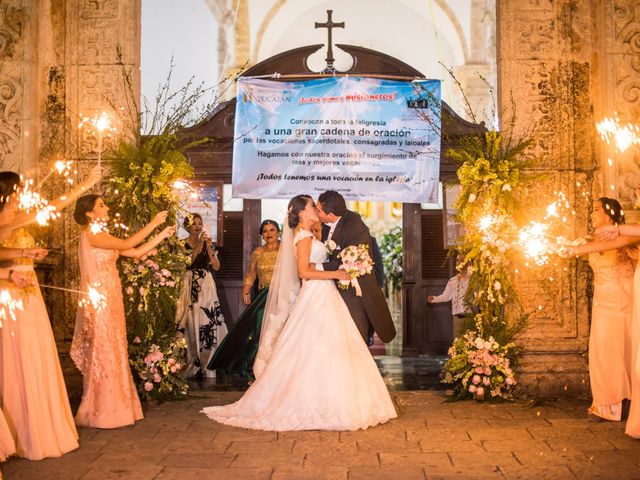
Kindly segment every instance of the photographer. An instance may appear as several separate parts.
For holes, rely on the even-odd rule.
[[[180,298],[177,307],[177,317],[178,329],[184,333],[187,344],[188,365],[185,371],[186,377],[207,378],[215,378],[215,371],[206,368],[218,345],[227,333],[214,279],[213,272],[219,270],[220,262],[217,255],[217,251],[203,225],[202,217],[195,212],[190,218],[185,219],[184,228],[190,233],[184,244],[185,252],[190,253],[191,261],[183,278]]]

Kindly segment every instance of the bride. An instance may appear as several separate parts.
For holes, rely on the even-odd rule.
[[[202,410],[208,417],[221,423],[252,429],[279,431],[296,430],[351,430],[364,429],[397,417],[393,403],[373,359],[336,287],[334,280],[347,280],[351,277],[344,271],[316,271],[315,264],[326,262],[327,254],[324,244],[314,238],[310,230],[311,225],[318,220],[313,199],[306,195],[297,195],[289,203],[280,250],[268,297],[260,339],[260,345],[254,365],[256,380],[238,402],[229,405],[209,407]]]

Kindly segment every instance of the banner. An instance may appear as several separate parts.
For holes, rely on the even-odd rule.
[[[314,197],[327,190],[337,190],[348,200],[392,201],[409,203],[438,202],[440,144],[440,80],[426,80],[406,82],[359,77],[331,77],[306,81],[282,82],[251,78],[239,78],[235,122],[232,179],[234,197],[259,199],[266,198],[288,198],[304,193]]]

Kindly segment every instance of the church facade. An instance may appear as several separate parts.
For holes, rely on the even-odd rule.
[[[478,70],[490,77],[493,68],[499,93],[498,106],[502,116],[512,113],[515,104],[519,133],[533,132],[534,142],[528,154],[533,161],[532,172],[542,176],[529,189],[526,201],[534,205],[545,203],[544,193],[562,189],[569,197],[577,211],[576,236],[585,233],[589,199],[605,195],[620,198],[631,221],[637,221],[635,191],[640,182],[640,155],[637,149],[621,154],[599,140],[594,123],[615,113],[625,122],[640,119],[640,11],[635,0],[597,0],[586,2],[567,0],[497,0],[495,4],[495,35],[478,17],[476,35],[490,45],[495,38],[495,60],[474,48],[451,47],[450,58],[459,58],[457,72],[473,93],[472,73]],[[77,161],[82,174],[97,160],[96,139],[77,125],[78,114],[89,115],[126,102],[121,77],[122,67],[132,70],[134,89],[139,83],[141,15],[141,0],[1,0],[0,5],[0,153],[3,170],[15,170],[31,177],[43,177],[54,160],[64,158]],[[524,389],[541,394],[585,392],[588,377],[586,356],[589,330],[588,277],[585,265],[578,263],[553,274],[556,281],[544,286],[522,274],[518,280],[523,299],[534,311],[522,340],[525,347],[520,383]],[[221,58],[232,58],[220,68],[230,73],[248,61],[250,65],[296,45],[286,44],[294,36],[280,34],[291,20],[308,15],[290,1],[278,0],[265,13],[257,31],[249,30],[252,1],[211,2],[221,23],[218,46]],[[70,339],[75,313],[75,299],[55,294],[48,299],[57,339]],[[50,267],[49,274],[56,285],[73,285],[78,276],[74,248],[60,247],[54,257],[61,268]],[[65,246],[78,233],[70,215],[65,214],[63,220],[42,236],[48,246]],[[318,21],[325,16],[319,1],[309,15]],[[441,14],[451,7],[445,1],[435,1]],[[469,14],[482,3],[469,1]],[[411,43],[406,48],[425,48]],[[372,45],[383,52],[385,45]]]

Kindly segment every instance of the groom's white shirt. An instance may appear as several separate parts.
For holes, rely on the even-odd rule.
[[[330,223],[326,224],[330,226],[330,230],[327,237],[327,241],[331,240],[332,237],[336,227],[341,218],[340,216],[335,222]]]
[[[331,240],[332,236],[337,225],[341,218],[340,216],[336,221],[331,223],[327,223],[326,225],[330,226],[330,230],[328,234],[327,239],[325,243]],[[316,270],[319,271],[324,271],[323,265],[321,264],[316,264]]]

